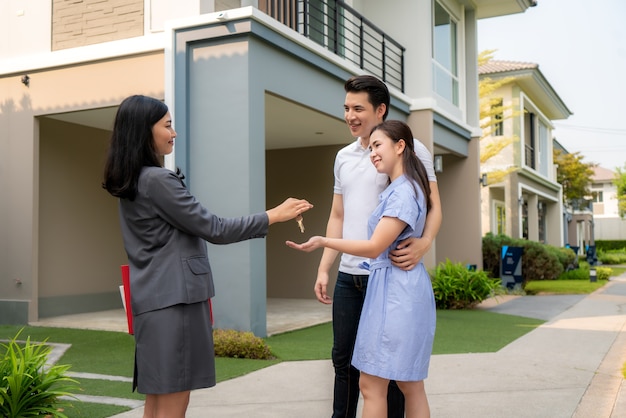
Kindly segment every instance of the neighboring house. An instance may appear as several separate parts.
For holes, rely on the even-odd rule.
[[[166,158],[166,166],[182,168],[191,192],[220,216],[238,216],[264,210],[290,196],[305,197],[316,205],[305,217],[306,234],[302,236],[294,223],[271,226],[269,238],[209,248],[218,293],[213,302],[217,327],[250,330],[261,337],[266,333],[266,298],[311,298],[320,253],[307,256],[284,247],[285,239],[303,239],[312,234],[324,234],[332,196],[334,153],[352,140],[343,120],[344,80],[355,74],[372,73],[386,80],[393,94],[390,117],[407,121],[416,136],[436,155],[444,222],[425,264],[430,267],[445,259],[481,265],[479,169],[479,134],[477,83],[477,19],[524,12],[535,0],[479,0],[353,1],[311,0],[307,1],[99,0],[67,1],[60,0],[0,1],[0,15],[4,16],[0,46],[0,144],[5,156],[0,166],[0,238],[0,321],[22,323],[43,317],[121,307],[119,296],[120,267],[126,260],[118,224],[117,202],[100,187],[104,155],[117,105],[130,94],[144,94],[163,99],[170,106],[178,134],[174,156]]]
[[[572,248],[578,255],[586,255],[590,245],[595,245],[594,233],[594,215],[591,204],[591,196],[586,196],[581,199],[576,199],[572,201],[564,201],[563,210],[564,227],[563,232],[563,236],[565,245]],[[559,151],[563,154],[569,154],[569,151],[564,147],[555,139],[553,139],[553,149]]]
[[[490,95],[495,104],[503,106],[503,113],[493,116],[498,122],[490,135],[481,140],[481,147],[485,147],[492,142],[510,138],[516,139],[497,155],[481,164],[481,173],[487,174],[482,190],[482,233],[505,234],[514,238],[522,238],[558,246],[564,246],[563,230],[564,226],[562,202],[562,187],[556,180],[556,170],[553,162],[552,121],[566,119],[572,114],[542,74],[537,64],[496,60],[492,60],[479,68],[480,80],[488,78],[492,80],[511,79]],[[488,181],[496,173],[509,171],[502,181],[495,183]]]
[[[591,195],[593,206],[595,240],[623,240],[626,235],[626,220],[619,215],[618,203],[617,188],[613,182],[616,177],[616,172],[599,166],[594,167],[594,174],[592,178]]]

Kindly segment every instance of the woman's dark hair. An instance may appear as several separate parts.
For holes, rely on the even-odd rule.
[[[376,110],[381,104],[385,104],[385,112],[383,116],[384,121],[387,117],[389,112],[390,102],[390,94],[386,84],[374,76],[366,75],[360,75],[358,76],[353,76],[345,82],[344,87],[346,93],[350,92],[353,93],[366,92],[368,95],[368,101],[373,105]]]
[[[115,120],[104,170],[104,180],[102,186],[113,196],[133,200],[137,193],[137,185],[142,166],[162,166],[161,159],[156,153],[153,142],[152,127],[168,113],[168,107],[162,102],[154,98],[138,95],[134,95],[123,100],[118,109]]]
[[[413,135],[408,125],[401,121],[396,120],[385,121],[373,128],[371,134],[380,129],[383,133],[396,143],[403,139],[406,144],[403,153],[403,161],[404,173],[408,178],[412,179],[419,185],[423,192],[427,202],[427,210],[431,209],[431,202],[430,197],[431,191],[427,173],[422,161],[415,155]]]

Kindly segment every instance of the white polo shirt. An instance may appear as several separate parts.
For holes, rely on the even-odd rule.
[[[377,172],[370,160],[370,150],[361,146],[360,138],[354,142],[341,149],[336,156],[334,168],[334,193],[342,195],[344,213],[342,238],[347,239],[368,240],[368,219],[378,204],[378,195],[388,186],[388,176]],[[350,274],[359,275],[368,275],[369,271],[359,268],[360,263],[369,259],[344,253],[341,257],[339,271]],[[414,147],[416,154],[424,165],[430,182],[436,182],[432,156],[426,147],[420,142],[414,139]]]

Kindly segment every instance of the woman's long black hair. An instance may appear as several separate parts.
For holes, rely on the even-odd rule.
[[[129,97],[122,101],[116,115],[104,170],[104,180],[102,186],[113,196],[133,200],[137,193],[137,185],[142,166],[162,166],[161,159],[157,154],[154,147],[152,129],[155,124],[164,117],[169,108],[161,101],[150,97],[139,95]]]
[[[416,156],[414,148],[413,135],[408,125],[401,121],[397,120],[390,120],[385,121],[373,128],[372,133],[378,130],[382,131],[392,140],[396,143],[403,139],[406,144],[403,153],[403,161],[404,173],[408,178],[412,179],[419,185],[423,192],[427,202],[427,210],[431,209],[431,202],[430,195],[431,191],[427,173],[422,161]]]

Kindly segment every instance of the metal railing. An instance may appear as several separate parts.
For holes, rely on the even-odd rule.
[[[340,56],[350,61],[366,71],[378,77],[390,85],[404,92],[404,54],[405,48],[386,34],[379,28],[355,10],[342,1],[324,0],[267,0],[259,2],[259,9],[275,19]]]

